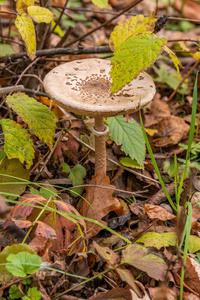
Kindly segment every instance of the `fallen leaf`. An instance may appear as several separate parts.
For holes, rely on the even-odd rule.
[[[127,248],[126,249],[122,251],[122,255],[123,259],[121,262],[122,264],[124,263],[129,264],[135,267],[140,270],[144,271],[145,272],[151,277],[157,280],[162,280],[162,282],[165,278],[168,267],[167,266],[163,259],[153,254],[148,254],[148,252],[146,248],[138,244],[134,244],[127,246]]]
[[[101,222],[105,225],[107,225],[106,221],[102,221],[102,218],[106,216],[109,212],[113,211],[119,208],[120,204],[118,200],[112,196],[113,194],[113,190],[114,186],[110,185],[110,181],[108,176],[105,176],[101,173],[96,174],[98,175],[93,176],[91,181],[87,184],[96,185],[98,185],[108,187],[105,189],[97,187],[87,187],[86,190],[86,194],[84,197],[87,201],[88,202],[84,201],[81,210],[81,215],[85,216],[85,217],[100,221]],[[102,230],[102,227],[99,226],[95,224],[88,222],[87,223],[88,238],[95,236],[98,232]],[[109,189],[109,187],[111,188],[113,189]]]
[[[178,144],[181,140],[182,138],[186,137],[190,129],[190,126],[182,119],[178,117],[174,116],[164,117],[157,125],[158,132],[157,136],[159,137],[155,140],[155,146],[158,147],[167,147]]]
[[[163,208],[159,206],[155,205],[148,204],[144,204],[145,211],[150,219],[155,220],[153,219],[158,219],[164,221],[175,219],[177,219],[178,218],[174,215],[168,212]]]

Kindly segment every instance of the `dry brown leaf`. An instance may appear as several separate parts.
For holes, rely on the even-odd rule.
[[[97,187],[87,187],[86,190],[86,194],[84,197],[88,202],[84,201],[81,210],[81,215],[99,221],[105,225],[107,225],[107,223],[103,221],[102,222],[102,218],[106,216],[109,212],[113,211],[119,208],[120,204],[120,203],[117,199],[112,196],[113,194],[113,189],[109,189],[109,186],[111,188],[115,188],[114,186],[110,185],[110,181],[108,176],[105,177],[102,173],[98,173],[97,175],[93,176],[91,182],[90,180],[89,184],[94,185],[98,185],[108,187],[108,188],[105,189]],[[98,232],[102,230],[102,227],[99,226],[90,222],[87,222],[88,237],[91,237],[95,236]]]
[[[157,121],[159,121],[163,118],[165,117],[169,117],[171,114],[169,106],[166,102],[160,99],[160,97],[161,95],[157,93],[154,98],[152,103],[151,104],[151,111],[154,117]]]
[[[150,219],[155,220],[153,219],[158,219],[162,221],[165,221],[174,219],[178,218],[175,215],[170,213],[163,208],[159,206],[150,204],[146,204],[144,205],[145,211]]]
[[[185,18],[189,18],[193,19],[200,20],[200,4],[192,1],[187,0],[184,2],[183,11],[183,15]],[[181,11],[182,7],[182,0],[176,0],[175,5],[174,5],[177,10]]]
[[[178,298],[176,294],[176,291],[165,286],[160,286],[162,287],[148,288],[151,298],[151,300],[166,300],[164,299],[171,300],[178,300]]]
[[[174,116],[170,116],[164,118],[160,121],[159,122],[156,129],[158,129],[158,138],[155,142],[155,146],[158,147],[167,147],[178,144],[181,140],[182,138],[186,137],[190,129],[190,125],[186,124],[184,120],[178,117]]]

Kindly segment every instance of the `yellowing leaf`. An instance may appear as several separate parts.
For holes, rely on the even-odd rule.
[[[18,158],[22,165],[25,161],[27,164],[26,168],[29,169],[31,166],[33,162],[34,154],[33,143],[27,130],[24,130],[22,126],[18,124],[14,121],[9,119],[1,119],[0,123],[2,126],[4,133],[4,138],[5,142],[4,151],[5,151],[8,158],[10,159],[14,158]]]
[[[190,50],[182,40],[180,43],[179,41],[179,44],[183,50],[184,50],[189,52]],[[199,60],[200,58],[200,53],[199,52],[195,53],[190,52],[189,54],[197,60]]]
[[[144,233],[138,240],[137,238],[137,243],[142,243],[147,247],[154,247],[158,249],[158,250],[163,247],[174,246],[176,246],[177,242],[177,236],[175,232],[171,232],[163,233],[160,234],[155,232],[147,232],[149,233]]]
[[[53,137],[55,133],[55,119],[53,114],[46,106],[41,103],[37,102],[35,99],[28,96],[24,93],[17,93],[7,97],[7,102],[10,107],[20,115],[25,122],[29,125],[30,129],[34,131],[35,135],[42,140],[50,147],[52,147],[53,143]]]
[[[151,136],[153,136],[159,131],[157,129],[153,129],[145,128],[146,133]]]
[[[94,4],[101,8],[105,8],[109,6],[108,4],[108,0],[92,0],[93,4]]]
[[[154,35],[148,35],[141,35],[135,36],[130,38],[119,46],[114,53],[114,56],[111,62],[112,68],[110,74],[112,78],[112,84],[111,93],[113,94],[124,87],[125,85],[129,83],[140,74],[141,71],[145,70],[153,63],[154,63],[167,40],[163,38],[161,39]]]
[[[52,21],[53,17],[53,13],[48,9],[43,7],[35,6],[29,6],[27,9],[28,13],[36,22],[40,23],[44,22],[45,23],[50,23]]]
[[[31,5],[34,5],[34,2],[36,1],[32,0],[17,0],[16,7],[17,12],[20,13],[27,12],[27,7]]]
[[[138,15],[130,18],[116,26],[111,34],[109,41],[110,48],[115,50],[124,42],[129,38],[141,34],[151,34],[153,31],[156,20],[153,13],[148,17],[145,18],[143,15]]]
[[[200,238],[198,236],[190,235],[189,241],[189,245],[188,250],[190,253],[194,253],[200,250]]]
[[[34,25],[32,20],[29,16],[24,13],[22,15],[18,15],[15,21],[15,24],[23,40],[24,40],[27,51],[28,56],[32,59],[36,58],[35,57],[36,47],[36,38]]]
[[[171,58],[173,62],[175,67],[176,67],[178,75],[178,80],[180,77],[179,67],[182,67],[182,65],[178,58],[177,57],[174,52],[165,45],[163,48],[169,55]]]
[[[164,280],[167,270],[167,266],[163,259],[157,256],[152,254],[148,254],[148,252],[146,248],[138,244],[134,244],[127,246],[127,248],[126,249],[122,251],[122,257],[123,261],[120,263],[124,264],[123,263],[129,264],[140,270],[144,271],[145,272],[151,277],[157,280]]]
[[[9,198],[16,199],[19,195],[23,193],[28,183],[27,182],[29,179],[29,173],[22,165],[18,159],[8,159],[7,157],[3,157],[5,158],[1,160],[0,165],[0,194],[6,193],[9,194],[15,194],[16,196],[9,197]],[[21,183],[24,182],[24,184]]]

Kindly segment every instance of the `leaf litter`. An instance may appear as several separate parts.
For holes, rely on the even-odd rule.
[[[77,139],[65,132],[54,149],[53,156],[46,160],[48,149],[45,142],[52,147],[52,137],[42,131],[35,131],[36,123],[29,132],[34,146],[35,155],[30,177],[22,160],[2,158],[0,166],[1,170],[0,190],[2,194],[11,192],[20,196],[9,217],[10,207],[5,206],[2,198],[1,218],[8,221],[2,226],[8,237],[13,235],[13,240],[7,240],[0,230],[1,251],[0,260],[4,264],[9,253],[16,254],[25,251],[38,254],[46,264],[55,270],[43,269],[36,273],[33,279],[44,299],[55,297],[62,299],[154,299],[176,299],[180,298],[181,273],[183,262],[178,246],[185,223],[177,223],[177,214],[169,205],[156,175],[148,154],[145,156],[144,171],[124,166],[111,165],[106,177],[99,174],[94,175],[94,164],[91,150],[81,143],[87,141],[90,147],[94,145],[90,126],[76,115],[70,116],[60,111],[55,113],[64,128],[73,132]],[[160,171],[169,194],[174,200],[176,187],[172,173],[163,170],[163,164],[167,157],[172,167],[174,163],[174,152],[181,159],[185,158],[185,149],[178,146],[179,142],[187,145],[191,119],[192,91],[194,77],[189,77],[186,83],[170,103],[166,101],[178,83],[174,70],[166,59],[156,65],[156,69],[150,71],[156,78],[158,91],[151,104],[141,112],[145,128],[154,134],[148,136]],[[184,289],[183,293],[184,299],[200,299],[199,283],[200,243],[199,227],[200,211],[198,194],[196,198],[192,200],[192,214],[191,229],[188,241],[188,253],[185,266]],[[71,40],[82,35],[86,35],[80,43],[80,47],[98,46],[108,42],[108,38],[113,28],[104,27],[90,35],[89,25],[93,29],[111,17],[107,8],[102,15],[89,1],[79,1],[89,12],[90,16],[84,13],[87,21],[76,21],[76,9],[69,11],[70,18],[63,17],[63,26],[69,26],[69,20],[74,21],[74,27],[69,36]],[[85,193],[80,197],[74,197],[67,188],[73,189],[72,182],[61,167],[61,163],[67,163],[71,172],[76,165],[81,164],[86,169],[86,177],[76,182],[85,185]],[[184,32],[166,27],[162,37],[168,39],[191,39],[198,40],[199,32],[197,27]],[[185,18],[198,18],[199,7],[197,3],[186,0],[182,13]],[[107,137],[107,149],[118,163],[126,156],[123,150]],[[13,279],[11,274],[2,266],[2,290],[6,291],[8,282]],[[28,179],[32,181],[40,170],[39,182],[35,182],[34,187],[38,194],[30,193]],[[181,63],[188,68],[193,61],[193,57],[180,56]],[[127,1],[109,1],[112,8],[124,8]],[[148,5],[139,6],[144,14],[149,14],[148,8],[156,5],[150,0]],[[49,194],[44,191],[50,185],[51,179],[55,181],[54,193]],[[31,102],[26,103],[29,116],[26,122],[31,123],[34,116],[30,112]],[[24,239],[29,228],[33,229],[25,241],[30,246],[20,244]],[[198,178],[193,179],[193,199],[197,188]],[[62,38],[52,33],[52,45]],[[54,127],[53,120],[47,110],[49,127]],[[74,55],[66,55],[60,58],[66,60],[76,59]],[[163,14],[167,4],[157,3]],[[64,1],[54,1],[53,5],[64,6]],[[5,85],[12,85],[13,81],[8,81],[3,73]],[[181,10],[181,1],[176,1],[176,9]],[[42,190],[38,183],[44,183],[48,185]],[[30,56],[34,56],[32,49],[33,45],[29,45]],[[198,160],[199,151],[197,151],[192,161]],[[195,143],[199,142],[199,134],[197,129]],[[81,59],[95,56],[82,54]],[[65,184],[60,184],[58,179],[66,179]],[[24,112],[23,102],[18,108]],[[139,124],[137,115],[131,115]],[[186,190],[189,182],[185,181],[184,190]],[[148,24],[146,31],[154,28]],[[27,159],[29,168],[32,157]],[[6,175],[17,177],[10,180]],[[52,68],[52,62],[48,62],[48,67]],[[18,5],[23,5],[23,1],[18,1]],[[18,199],[13,194],[10,199]],[[27,32],[24,39],[27,45]],[[20,124],[19,117],[14,119]],[[92,280],[85,283],[87,277]],[[2,116],[6,114],[3,107]],[[186,215],[188,211],[181,208]],[[186,74],[181,71],[182,78]],[[39,120],[43,125],[43,117]],[[181,168],[177,176],[181,176]],[[21,15],[20,22],[25,17]],[[198,113],[200,108],[198,103],[197,107]],[[144,193],[134,195],[139,191]],[[20,236],[22,228],[24,235]],[[26,23],[30,21],[26,16]],[[125,191],[119,193],[117,189]],[[60,295],[67,291],[67,295]],[[144,153],[139,154],[142,158]],[[121,19],[125,19],[124,14]],[[38,113],[37,108],[34,113]],[[11,226],[15,224],[15,229]]]

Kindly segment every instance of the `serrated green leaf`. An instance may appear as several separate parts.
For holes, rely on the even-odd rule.
[[[8,263],[6,265],[7,270],[14,276],[23,277],[27,276],[27,274],[32,274],[36,273],[39,269],[42,262],[41,257],[36,254],[32,254],[28,252],[24,251],[16,254],[10,254],[6,259]]]
[[[2,251],[0,254],[0,281],[2,281],[5,279],[6,283],[7,281],[8,283],[13,276],[7,269],[5,264],[7,263],[7,257],[11,254],[16,254],[23,251],[29,252],[31,254],[36,254],[35,251],[32,250],[29,245],[24,244],[20,243],[21,244],[15,244],[11,246],[6,246]]]
[[[9,295],[10,299],[19,299],[21,296],[22,295],[17,285],[15,284],[11,286],[9,290]]]
[[[35,58],[36,48],[36,38],[34,25],[32,20],[27,14],[23,13],[20,15],[18,15],[15,21],[15,25],[17,28],[25,43],[25,44],[27,51],[28,56],[33,60]]]
[[[30,179],[29,173],[22,165],[18,159],[13,159],[9,160],[6,156],[0,162],[0,193],[10,193],[15,194],[19,196],[19,195],[23,193],[27,185],[26,181]],[[15,196],[9,198],[14,199],[18,198],[17,197],[13,197]],[[25,182],[24,185],[20,183]],[[15,177],[17,178],[11,178],[13,177],[11,176]]]
[[[79,165],[77,165],[71,170],[69,175],[69,179],[73,180],[72,181],[73,186],[80,185],[84,184],[83,183],[83,179],[86,175],[86,171],[84,167],[78,164]],[[72,195],[73,195],[76,197],[80,195],[83,189],[83,188],[79,187],[81,188],[76,188],[71,191]],[[73,193],[74,192],[76,193]]]
[[[154,63],[161,51],[163,45],[168,41],[163,38],[161,39],[154,35],[148,35],[141,35],[135,36],[130,38],[119,46],[114,53],[114,56],[111,62],[112,68],[110,74],[112,78],[112,82],[111,93],[113,94],[124,87],[125,85],[129,83],[140,74],[141,71],[145,70],[153,63]]]
[[[136,160],[141,166],[143,169],[143,162],[145,158],[145,142],[143,136],[142,131],[139,125],[136,121],[132,119],[131,121],[127,122],[125,118],[121,115],[116,117],[112,117],[107,119],[110,132],[110,135],[111,139],[115,141],[118,145],[122,145],[121,148],[125,153],[125,154],[130,156],[131,158]]]
[[[30,129],[34,131],[35,135],[46,143],[51,148],[54,142],[53,137],[55,133],[55,128],[56,124],[55,122],[55,118],[53,114],[46,106],[32,98],[28,96],[24,93],[16,93],[11,96],[8,96],[6,100],[8,104],[17,114],[21,116],[24,121],[28,124]]]
[[[180,78],[180,74],[179,67],[182,67],[182,65],[178,58],[177,57],[174,52],[165,45],[163,48],[169,55],[171,58],[173,62],[175,67],[176,67],[178,75],[178,81]]]
[[[25,161],[27,163],[26,168],[29,169],[33,163],[34,153],[33,143],[27,130],[24,130],[22,126],[14,121],[9,119],[1,119],[0,123],[3,129],[4,135],[5,144],[4,149],[8,158],[10,159],[14,158],[18,158],[22,165]]]
[[[109,6],[108,4],[108,0],[92,0],[93,4],[94,4],[101,8],[101,9],[105,8]]]
[[[27,9],[28,14],[33,18],[33,20],[37,22],[38,23],[42,23],[42,22],[46,23],[50,23],[52,21],[53,17],[53,13],[48,9],[43,7],[37,6],[29,6]]]
[[[21,299],[23,300],[31,300],[29,299],[34,300],[40,300],[41,298],[40,290],[39,292],[37,288],[38,287],[32,287],[34,288],[29,288],[28,291],[28,293],[27,293],[29,297],[25,296]]]
[[[109,41],[110,48],[115,50],[124,42],[129,38],[133,36],[136,36],[140,34],[150,34],[153,32],[156,20],[154,13],[149,15],[151,16],[145,17],[143,15],[139,15],[132,17],[121,23],[117,26],[115,27],[110,36]]]

